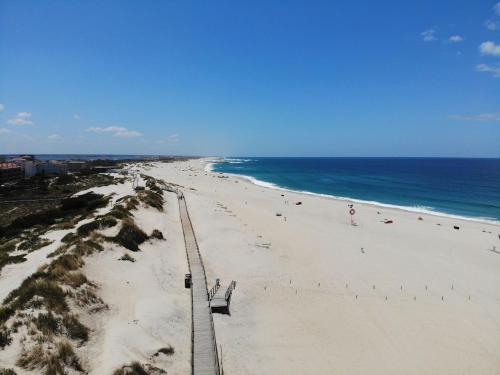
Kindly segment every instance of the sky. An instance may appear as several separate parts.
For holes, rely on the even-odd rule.
[[[500,2],[483,0],[355,1],[186,1],[0,0],[0,153],[93,153],[234,156],[389,156],[500,157]]]

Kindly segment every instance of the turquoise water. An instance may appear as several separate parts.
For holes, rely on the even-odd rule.
[[[212,166],[214,171],[238,174],[251,177],[258,183],[266,183],[282,188],[392,205],[419,211],[429,211],[474,218],[500,220],[500,159],[410,158],[241,158],[225,158]]]

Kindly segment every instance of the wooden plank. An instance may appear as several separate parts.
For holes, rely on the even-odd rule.
[[[219,367],[214,327],[211,309],[209,305],[206,275],[203,263],[189,215],[185,199],[182,192],[178,192],[178,198],[181,220],[184,236],[189,267],[191,275],[192,322],[192,375],[219,375]]]

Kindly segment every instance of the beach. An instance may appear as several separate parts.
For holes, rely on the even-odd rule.
[[[276,190],[258,186],[241,177],[218,174],[206,170],[207,159],[155,165],[146,173],[182,185],[205,265],[210,288],[218,277],[225,286],[232,280],[238,281],[231,305],[231,316],[214,314],[217,341],[221,348],[224,372],[236,374],[366,374],[497,374],[500,367],[500,254],[491,250],[499,247],[500,226],[493,224],[418,213],[366,204],[354,203],[356,227],[351,225],[346,201]]]
[[[190,291],[184,287],[184,275],[189,272],[176,190],[183,192],[205,269],[209,290],[219,278],[223,288],[236,281],[228,314],[213,314],[219,360],[225,374],[498,374],[500,370],[500,224],[412,211],[261,186],[248,177],[212,172],[210,168],[211,158],[165,163],[159,162],[137,163],[125,166],[130,175],[110,185],[90,188],[79,193],[94,192],[110,198],[106,204],[71,229],[49,229],[43,236],[53,242],[28,254],[26,262],[6,265],[0,275],[0,291],[3,300],[34,273],[70,254],[78,254],[85,238],[97,241],[102,248],[82,255],[82,262],[68,273],[82,272],[88,280],[83,285],[94,297],[83,304],[78,299],[78,291],[60,279],[61,286],[72,291],[66,297],[71,311],[89,331],[85,341],[71,340],[82,371],[91,374],[109,374],[137,363],[152,373],[187,374],[191,369],[191,310]],[[29,306],[7,321],[13,342],[0,351],[0,367],[13,368],[20,374],[36,373],[43,365],[36,367],[21,366],[19,360],[32,351],[41,336],[49,342],[42,347],[50,354],[53,350],[52,340],[66,340],[61,332],[48,334],[34,330],[33,319],[45,310]],[[63,238],[120,207],[125,207],[145,191],[133,189],[134,183],[150,191],[164,185],[162,204],[157,207],[144,200],[127,209],[132,214],[118,225],[100,229],[65,248]],[[148,238],[137,251],[130,251],[108,239],[118,235],[130,219],[147,234],[160,231],[164,239]],[[22,326],[14,330],[16,319]],[[66,364],[66,370],[77,373]]]

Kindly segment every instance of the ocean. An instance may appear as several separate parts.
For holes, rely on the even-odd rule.
[[[211,165],[213,171],[247,176],[255,183],[269,187],[280,188],[353,200],[392,206],[418,212],[438,213],[469,218],[500,221],[500,159],[423,158],[269,158],[240,157],[220,159]]]

